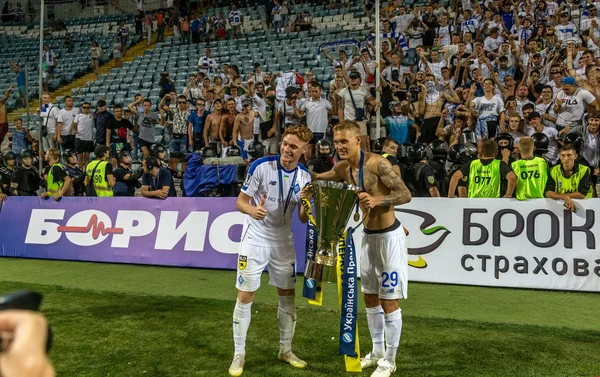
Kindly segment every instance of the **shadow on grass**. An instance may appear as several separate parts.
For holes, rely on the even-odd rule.
[[[106,376],[225,376],[233,353],[231,319],[234,303],[232,299],[223,300],[102,293],[49,286],[31,286],[45,294],[44,311],[55,332],[55,348],[50,352],[59,376]],[[494,323],[494,313],[484,322],[431,318],[411,315],[405,311],[403,332],[399,354],[397,376],[591,376],[600,374],[600,331],[580,331],[564,328]],[[346,376],[342,357],[338,355],[339,315],[330,311],[302,307],[298,311],[298,321],[294,345],[295,352],[309,363],[309,368],[300,372],[276,360],[279,335],[275,304],[264,304],[259,301],[252,306],[252,320],[247,342],[246,376]],[[359,320],[362,353],[368,352],[370,345],[365,315],[361,313]],[[0,290],[6,292],[20,288],[21,284],[0,283]],[[361,373],[367,377],[371,370]]]

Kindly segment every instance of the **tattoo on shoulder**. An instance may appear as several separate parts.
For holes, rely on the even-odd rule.
[[[379,174],[380,178],[385,185],[391,190],[396,190],[400,189],[401,179],[399,175],[395,173],[390,162],[386,159],[379,159],[377,167]]]
[[[382,198],[380,206],[392,206],[407,203],[411,201],[411,194],[399,175],[395,173],[390,162],[386,159],[382,159],[378,163],[379,176],[382,182],[390,189],[390,193]]]

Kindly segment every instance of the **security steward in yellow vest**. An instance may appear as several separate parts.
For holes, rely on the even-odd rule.
[[[564,144],[560,150],[560,163],[552,168],[550,172],[545,194],[546,198],[558,200],[563,200],[566,208],[571,211],[576,212],[576,207],[573,199],[577,199],[592,198],[591,176],[591,172],[589,168],[581,164],[576,164],[575,161],[578,156],[576,148],[573,144]]]
[[[97,197],[113,197],[113,188],[116,182],[113,172],[112,164],[107,160],[109,159],[110,147],[103,145],[97,145],[94,152],[96,159],[88,164],[86,168],[86,175],[85,182],[86,188],[89,184],[93,184]]]
[[[72,195],[72,183],[73,179],[68,175],[60,161],[60,153],[58,149],[54,148],[51,148],[46,151],[45,158],[49,165],[49,167],[46,177],[46,192],[42,193],[41,197],[44,198],[52,197],[55,201],[59,201],[62,196],[67,196]]]
[[[471,161],[463,166],[452,176],[449,191],[455,189],[459,180],[464,177],[468,177],[467,184],[468,186],[467,193],[468,198],[511,198],[516,186],[516,179],[515,175],[507,164],[503,161],[495,159],[498,150],[498,146],[494,140],[488,140],[482,143],[482,158]],[[506,180],[506,192],[502,193],[502,180]]]
[[[536,198],[544,198],[549,171],[548,164],[544,158],[534,156],[534,150],[535,148],[533,139],[529,137],[520,138],[519,144],[519,148],[521,159],[512,162],[511,167],[517,179],[516,192],[516,198],[519,200],[524,200]]]

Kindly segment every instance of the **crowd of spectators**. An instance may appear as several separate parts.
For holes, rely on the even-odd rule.
[[[96,159],[106,158],[106,165],[116,169],[123,161],[142,158],[147,175],[156,165],[158,177],[180,177],[185,155],[192,152],[224,158],[239,155],[249,164],[258,149],[275,155],[282,130],[290,124],[304,124],[316,135],[304,160],[312,169],[326,169],[336,160],[330,127],[343,120],[355,120],[361,128],[361,148],[385,155],[398,170],[415,196],[548,198],[561,199],[571,209],[572,199],[595,197],[599,160],[598,139],[600,123],[598,77],[600,24],[594,3],[561,2],[461,1],[446,9],[437,2],[408,6],[397,0],[384,3],[381,12],[381,30],[368,30],[361,47],[352,45],[321,50],[322,55],[331,61],[336,73],[327,90],[312,72],[264,72],[257,62],[252,73],[242,77],[237,66],[214,60],[208,47],[184,90],[178,93],[167,71],[160,76],[160,103],[138,96],[109,110],[105,101],[82,105],[83,118],[67,127],[48,97],[40,113],[48,125],[40,152],[58,148],[78,153],[78,166],[89,175],[88,154],[95,151]],[[194,43],[213,37],[228,37],[201,27],[211,22],[195,23],[200,16],[192,13],[175,22],[182,43]],[[276,33],[296,30],[283,16],[284,3],[266,1],[265,6],[265,27],[273,27]],[[228,26],[229,38],[240,38],[243,15],[233,4],[228,19],[218,16]],[[373,16],[371,0],[365,0],[365,15]],[[157,142],[157,130],[165,128],[165,136]],[[69,136],[75,137],[75,145],[64,143]],[[374,46],[376,33],[380,34],[380,46]],[[346,2],[331,2],[331,6],[346,6]],[[278,97],[278,87],[285,83],[282,96]],[[375,61],[377,47],[381,53],[381,61]],[[97,106],[95,115],[85,107]],[[13,143],[14,154],[22,150]],[[54,125],[64,123],[59,133]],[[380,86],[376,84],[375,75],[380,75]],[[161,148],[169,149],[169,159]],[[377,121],[382,127],[377,134]]]

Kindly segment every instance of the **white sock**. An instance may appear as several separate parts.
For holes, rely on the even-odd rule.
[[[251,309],[252,303],[244,304],[237,300],[233,314],[233,334],[235,350],[235,354],[240,354],[245,355],[245,349],[246,337],[250,323],[251,319]]]
[[[402,323],[402,319],[401,308],[391,313],[384,315],[385,319],[385,336],[386,344],[385,359],[392,364],[395,365],[396,355],[400,340],[401,335]]]
[[[381,305],[378,306],[371,308],[366,308],[368,326],[372,341],[373,346],[372,353],[379,358],[383,358],[385,350],[384,345],[384,318],[383,311]]]
[[[291,346],[296,324],[295,300],[295,296],[279,296],[278,316],[277,314],[280,330],[280,352],[285,353],[291,351]]]

